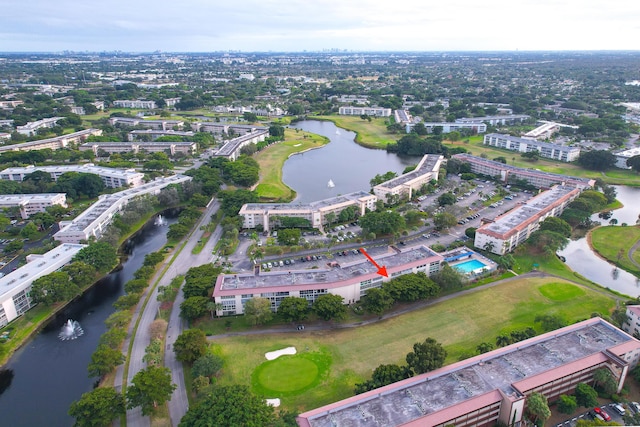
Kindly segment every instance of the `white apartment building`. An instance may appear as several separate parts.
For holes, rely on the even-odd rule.
[[[511,251],[529,238],[531,234],[539,229],[540,225],[546,218],[559,216],[566,207],[570,203],[579,196],[581,190],[572,186],[558,185],[530,199],[525,203],[504,214],[499,216],[492,222],[484,224],[476,230],[474,246],[502,256]]]
[[[16,131],[22,135],[33,136],[35,135],[38,129],[45,128],[53,128],[59,120],[63,119],[65,117],[54,117],[48,118],[28,123],[22,126],[17,126]]]
[[[45,212],[47,207],[58,205],[66,208],[67,206],[65,193],[41,193],[37,194],[20,194],[0,195],[0,209],[5,208],[10,208],[15,207],[19,208],[21,219],[27,219],[32,215],[39,212]]]
[[[123,108],[146,109],[153,109],[157,108],[155,101],[145,100],[141,100],[117,100],[113,101],[113,106],[116,107]]]
[[[440,167],[444,159],[442,155],[427,154],[423,157],[414,170],[385,182],[375,186],[373,190],[378,199],[386,201],[392,196],[405,196],[411,199],[414,192],[419,190],[422,186],[428,184],[432,179],[437,181]]]
[[[180,120],[146,120],[137,118],[117,117],[113,117],[109,119],[109,123],[114,126],[119,125],[129,126],[134,127],[138,126],[152,129],[163,130],[172,130],[175,128],[181,129],[184,125],[184,121]]]
[[[97,201],[83,212],[77,217],[71,221],[60,221],[60,230],[52,237],[56,240],[65,243],[77,243],[84,242],[93,237],[99,239],[111,222],[114,215],[118,213],[134,198],[146,195],[153,195],[157,194],[165,187],[172,184],[177,184],[191,180],[191,177],[183,175],[175,175],[168,177],[158,178],[155,180],[141,185],[137,187],[121,191],[117,193],[101,195]]]
[[[631,167],[627,165],[627,160],[631,158],[636,156],[640,156],[640,147],[635,147],[630,149],[615,153],[616,161],[615,166],[622,169],[631,169]]]
[[[622,325],[622,329],[629,334],[635,337],[640,337],[640,305],[627,305],[626,308],[626,322]]]
[[[264,128],[257,128],[257,130],[251,132],[229,140],[225,142],[225,144],[213,155],[220,157],[224,157],[232,161],[236,160],[240,154],[240,150],[241,148],[250,144],[257,144],[257,143],[265,140],[265,138],[269,136],[269,130]]]
[[[194,132],[207,132],[216,135],[220,135],[224,134],[228,135],[233,134],[243,135],[266,129],[262,126],[220,123],[212,122],[191,122],[191,127]]]
[[[534,139],[516,137],[505,134],[490,133],[485,135],[483,144],[495,147],[523,153],[530,152],[538,152],[541,157],[567,162],[571,162],[577,160],[581,151],[579,147],[573,147],[538,141]]]
[[[16,144],[0,146],[0,153],[12,151],[26,151],[48,149],[55,150],[68,147],[70,145],[84,143],[88,137],[92,135],[98,136],[102,135],[102,130],[92,128],[56,137]]]
[[[192,139],[194,132],[190,131],[159,130],[153,129],[146,129],[144,130],[134,130],[129,132],[127,136],[128,141],[134,141],[142,139],[147,139],[147,137],[154,141],[159,138],[165,136],[179,136],[179,137]]]
[[[58,270],[70,262],[77,253],[87,245],[77,244],[63,244],[42,255],[31,254],[27,256],[27,264],[0,278],[0,328],[4,326],[24,313],[32,307],[30,295],[31,285],[35,280]]]
[[[442,133],[449,133],[455,131],[460,131],[464,129],[468,129],[475,133],[485,133],[487,129],[487,125],[483,122],[479,123],[474,123],[440,122],[422,122],[426,129],[428,133],[433,133],[434,128],[438,127],[442,128]],[[405,126],[406,133],[411,133],[412,130],[416,123],[407,123]]]
[[[89,173],[100,176],[106,187],[112,188],[125,187],[136,187],[142,185],[144,178],[144,174],[131,169],[119,169],[96,166],[91,163],[76,165],[42,166],[33,166],[8,168],[0,171],[0,179],[15,181],[23,181],[26,176],[36,171],[41,171],[49,173],[55,182],[63,174],[68,172]]]
[[[193,142],[162,142],[152,141],[150,142],[91,142],[83,144],[79,148],[80,151],[93,151],[94,155],[98,155],[98,151],[102,150],[110,154],[115,153],[131,152],[136,153],[142,151],[151,152],[163,152],[168,153],[171,157],[178,153],[182,153],[186,155],[192,155],[196,153],[197,149],[197,143]]]
[[[474,124],[487,123],[492,126],[499,125],[511,125],[521,123],[531,118],[529,115],[521,115],[507,114],[509,115],[490,116],[463,118],[456,119],[455,122],[458,123]]]
[[[379,117],[390,117],[393,111],[389,108],[377,107],[367,107],[345,106],[341,106],[339,109],[339,115],[352,115],[359,116],[363,115]]]
[[[273,222],[273,217],[297,217],[309,220],[311,228],[321,228],[328,222],[326,217],[329,214],[339,215],[344,209],[351,206],[355,206],[359,216],[364,215],[367,209],[371,210],[375,210],[375,204],[377,197],[366,192],[360,191],[306,204],[288,203],[290,204],[278,203],[251,203],[243,205],[238,214],[243,217],[243,228],[253,229],[258,226],[262,226],[264,231],[268,231],[272,228]]]
[[[381,287],[383,283],[401,275],[420,272],[431,275],[439,271],[443,257],[425,246],[417,246],[400,249],[386,248],[375,254],[371,254],[378,264],[386,267],[388,278],[377,274],[377,269],[363,256],[351,261],[343,261],[332,263],[333,267],[308,270],[292,270],[269,272],[259,272],[259,274],[219,274],[212,295],[216,303],[222,304],[222,310],[218,311],[218,315],[230,315],[243,314],[246,302],[255,297],[268,298],[271,302],[271,310],[276,311],[282,300],[287,297],[304,297],[311,305],[320,295],[327,294],[341,295],[345,304],[357,302],[369,289]]]

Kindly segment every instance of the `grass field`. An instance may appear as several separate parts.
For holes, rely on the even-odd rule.
[[[601,256],[610,262],[635,275],[640,277],[640,269],[631,262],[629,260],[627,256],[628,252],[634,244],[640,240],[640,227],[636,226],[628,226],[624,227],[618,226],[602,226],[591,231],[591,243],[596,252]],[[634,251],[633,258],[640,263],[640,251]]]
[[[448,352],[447,363],[456,362],[461,356],[474,353],[477,345],[482,342],[494,342],[497,335],[534,325],[534,317],[539,314],[560,314],[570,322],[587,318],[594,312],[607,314],[616,307],[614,298],[597,291],[558,279],[527,278],[506,283],[447,301],[413,312],[359,328],[290,334],[256,335],[216,339],[213,349],[225,359],[224,371],[219,380],[221,384],[239,383],[252,386],[252,373],[263,363],[266,352],[294,346],[300,354],[311,353],[327,354],[331,359],[331,369],[318,385],[302,393],[265,397],[281,397],[283,408],[294,411],[306,410],[351,396],[354,384],[369,378],[371,371],[381,364],[405,364],[404,359],[414,343],[432,337],[442,344]]]
[[[320,352],[306,352],[290,356],[282,356],[274,360],[265,362],[255,369],[252,376],[252,388],[254,392],[263,396],[276,396],[280,397],[300,394],[318,385],[328,374],[331,363],[331,357],[327,354]]]
[[[293,154],[315,148],[321,147],[329,142],[327,138],[298,130],[286,129],[285,134],[285,141],[270,145],[255,155],[256,160],[260,166],[260,180],[256,188],[256,192],[262,201],[292,201],[295,197],[295,192],[283,183],[282,178],[282,169],[285,161]]]
[[[395,143],[402,135],[398,135],[392,134],[387,131],[387,120],[383,118],[372,118],[372,121],[364,120],[356,116],[313,116],[308,119],[326,120],[331,121],[337,126],[357,133],[356,142],[361,145],[370,148],[385,149],[388,144]]]

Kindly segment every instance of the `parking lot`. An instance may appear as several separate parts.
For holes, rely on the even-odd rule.
[[[614,422],[620,425],[637,425],[635,424],[625,424],[622,413],[615,409],[616,404],[610,403],[611,404],[602,405],[596,408],[584,412],[563,422],[553,425],[556,427],[576,427],[578,420],[589,420],[600,419],[601,421]],[[636,414],[639,412],[631,408],[632,404],[627,405],[623,404],[622,409],[624,413]],[[598,408],[600,413],[595,413]],[[640,405],[638,405],[638,409],[640,409]],[[610,418],[608,420],[604,417]]]

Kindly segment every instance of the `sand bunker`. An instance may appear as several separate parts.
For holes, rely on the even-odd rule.
[[[265,358],[268,360],[273,360],[283,355],[292,355],[296,354],[296,348],[294,347],[288,347],[283,349],[275,351],[265,353]]]
[[[280,400],[279,398],[275,398],[273,399],[266,399],[266,403],[271,406],[275,407],[279,407],[280,405]]]

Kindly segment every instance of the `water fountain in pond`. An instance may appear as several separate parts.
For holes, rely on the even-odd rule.
[[[64,341],[77,339],[79,337],[84,334],[83,330],[79,323],[79,322],[69,319],[63,326],[59,334],[59,338]]]
[[[166,220],[161,216],[163,215],[158,215],[154,222],[154,225],[159,226],[167,225],[166,224]]]

